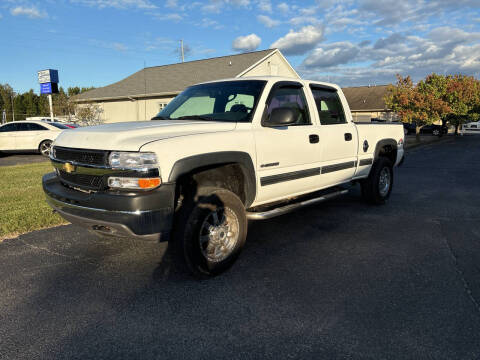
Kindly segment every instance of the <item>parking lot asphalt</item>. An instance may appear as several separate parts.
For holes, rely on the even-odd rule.
[[[388,205],[377,207],[362,203],[358,188],[338,199],[266,221],[251,223],[245,251],[230,271],[212,280],[198,281],[178,269],[172,261],[168,245],[113,239],[99,239],[72,225],[34,232],[0,243],[0,359],[113,359],[130,358],[153,359],[265,359],[301,358],[331,359],[478,359],[480,355],[480,195],[478,184],[480,176],[480,137],[462,137],[411,150],[403,166],[397,169],[394,189]]]
[[[44,162],[49,160],[41,155],[32,153],[24,154],[14,154],[0,153],[0,167],[3,166],[20,165],[33,163]]]

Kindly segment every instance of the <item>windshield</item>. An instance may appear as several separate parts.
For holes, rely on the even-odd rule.
[[[252,115],[266,82],[258,80],[246,80],[242,81],[235,81],[221,82],[197,85],[188,88],[176,97],[156,116],[151,120],[180,120],[185,119],[215,121],[244,122],[250,122]]]

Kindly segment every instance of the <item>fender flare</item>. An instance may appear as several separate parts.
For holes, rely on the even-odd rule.
[[[383,147],[387,145],[392,146],[393,151],[394,149],[395,155],[397,152],[397,142],[392,138],[386,138],[388,139],[383,139],[377,142],[375,149],[374,158],[374,160],[378,159],[380,152]]]
[[[246,207],[250,206],[256,198],[256,175],[255,170],[251,156],[247,152],[233,151],[225,151],[223,152],[215,152],[196,155],[180,159],[175,162],[169,175],[168,182],[176,182],[181,176],[189,173],[197,169],[218,165],[239,164],[245,178]]]

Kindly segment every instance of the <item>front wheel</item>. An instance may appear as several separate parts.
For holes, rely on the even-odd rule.
[[[435,136],[439,136],[440,134],[440,130],[436,129],[435,128],[432,132],[433,135]]]
[[[204,277],[217,275],[225,271],[234,263],[245,243],[247,232],[247,220],[243,203],[235,194],[227,190],[218,188],[200,188],[197,194],[192,198],[183,200],[182,208],[178,210],[173,239],[175,243],[176,251],[194,275]]]
[[[384,204],[390,195],[393,185],[393,165],[391,161],[384,157],[379,157],[374,163],[367,179],[364,179],[361,183],[362,196],[370,203],[378,205]]]
[[[49,157],[51,149],[52,141],[50,140],[45,140],[41,142],[39,146],[39,150],[40,154],[46,157]]]

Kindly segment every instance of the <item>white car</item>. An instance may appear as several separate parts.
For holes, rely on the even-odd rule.
[[[0,126],[0,152],[24,152],[37,151],[45,156],[49,156],[52,143],[61,132],[70,128],[63,124],[52,122],[47,123],[40,121],[15,121]]]
[[[461,135],[468,134],[480,134],[480,122],[469,122],[471,123],[463,124],[461,129],[460,132]]]

